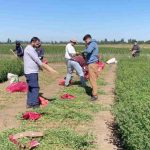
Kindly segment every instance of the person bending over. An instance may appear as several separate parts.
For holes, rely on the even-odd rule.
[[[69,82],[70,82],[73,71],[74,70],[76,70],[77,73],[80,77],[80,79],[82,86],[86,86],[85,80],[84,78],[84,74],[82,68],[79,63],[73,60],[73,57],[77,55],[77,54],[74,47],[77,43],[77,41],[73,39],[71,40],[70,41],[68,44],[67,43],[65,56],[67,67],[67,73],[65,82],[65,86],[69,86]]]

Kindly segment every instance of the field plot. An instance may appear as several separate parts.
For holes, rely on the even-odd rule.
[[[148,46],[142,49],[141,57],[137,58],[131,58],[129,48],[130,47],[121,45],[115,47],[110,45],[104,46],[105,45],[100,46],[100,52],[102,61],[105,61],[115,56],[119,63],[115,65],[106,66],[98,81],[99,91],[99,97],[98,101],[93,103],[89,101],[89,92],[79,86],[78,78],[74,73],[74,84],[67,88],[58,85],[58,80],[66,76],[66,66],[64,62],[64,57],[65,45],[44,45],[46,56],[51,64],[60,74],[56,76],[47,75],[44,71],[40,73],[40,91],[45,98],[49,99],[49,103],[48,107],[34,110],[35,111],[42,114],[42,118],[34,122],[20,120],[22,113],[26,112],[25,103],[26,99],[26,95],[21,93],[13,94],[7,93],[5,89],[9,82],[1,83],[6,80],[8,71],[20,75],[23,75],[22,65],[9,50],[11,47],[13,50],[14,45],[4,45],[4,44],[0,46],[0,56],[2,61],[0,63],[0,80],[1,84],[0,89],[0,130],[1,128],[0,137],[0,150],[17,150],[18,148],[8,140],[9,135],[25,131],[43,131],[45,135],[43,138],[36,139],[41,143],[37,150],[91,150],[111,150],[115,149],[136,150],[150,150],[149,136],[150,114],[149,116],[150,94],[149,86],[150,82],[149,77],[150,64],[149,60],[150,52]],[[59,97],[65,93],[69,93],[76,96],[76,100],[66,101]],[[118,140],[114,133],[114,128],[109,127],[114,124],[119,134],[119,138]],[[84,50],[84,46],[78,46],[75,48],[79,51]],[[26,143],[31,139],[25,138],[20,142]],[[19,79],[24,82],[24,76]],[[115,141],[119,142],[121,143],[116,143]]]
[[[150,81],[149,77],[150,67],[150,62],[148,58],[142,57],[144,58],[140,58],[133,60],[123,60],[119,62],[116,84],[116,104],[114,108],[114,111],[116,116],[116,120],[118,124],[120,132],[122,135],[125,147],[128,149],[137,150],[137,149],[142,150],[149,150],[150,148],[150,144],[149,140],[150,136],[149,132],[150,126],[150,108],[149,110],[150,104]]]

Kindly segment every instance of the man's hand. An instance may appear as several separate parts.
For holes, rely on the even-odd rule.
[[[79,54],[80,56],[80,52],[76,52],[77,57]]]

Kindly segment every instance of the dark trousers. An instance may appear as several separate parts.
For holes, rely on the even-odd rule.
[[[30,73],[32,74],[28,74],[24,75],[26,76],[26,79],[28,86],[29,89],[27,95],[27,105],[31,106],[35,106],[39,105],[39,98],[38,100],[39,94],[39,90],[38,77],[38,73]]]

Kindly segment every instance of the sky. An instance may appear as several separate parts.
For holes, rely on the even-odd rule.
[[[92,35],[93,38],[97,40],[101,40],[106,38],[110,40],[116,39],[117,40],[123,38],[126,40],[132,38],[139,40],[150,40],[150,0],[0,0],[0,41],[6,41],[9,37],[12,41],[17,40],[25,40],[29,41],[33,36],[37,36],[43,41],[50,41],[54,40],[59,41],[66,41],[71,38],[75,38],[79,41],[82,41],[83,36],[88,33]]]

